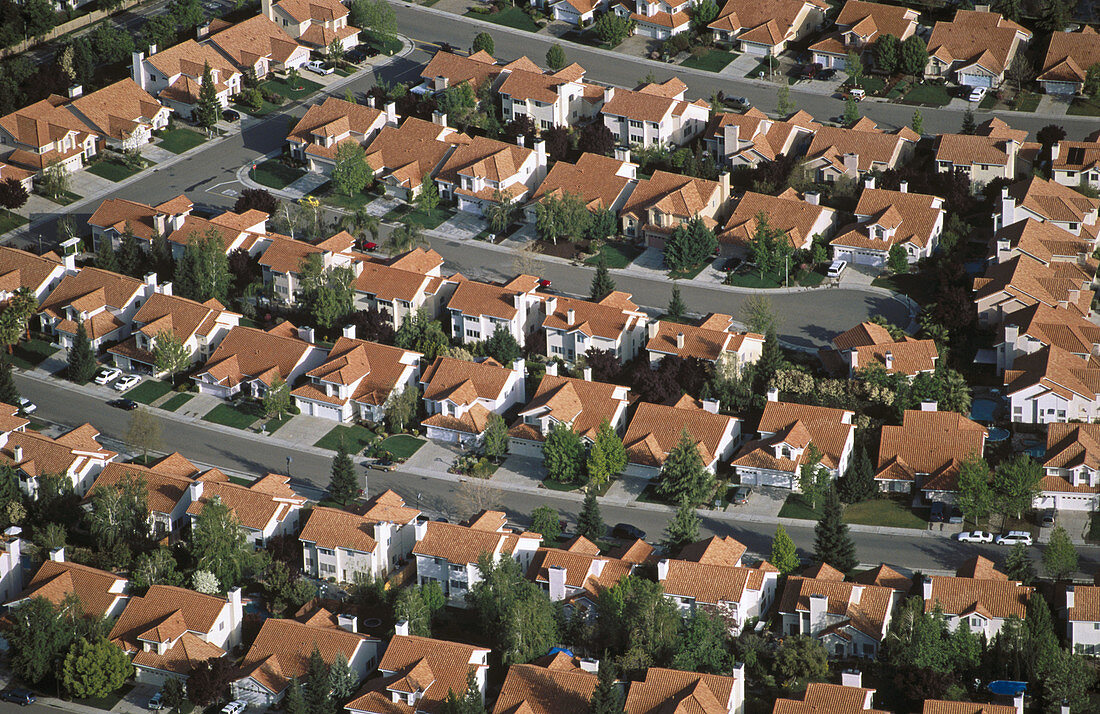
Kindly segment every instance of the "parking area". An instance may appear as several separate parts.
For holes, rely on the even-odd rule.
[[[779,512],[791,491],[787,489],[783,489],[770,486],[754,486],[746,504],[729,504],[725,510],[729,513],[736,513],[749,514],[768,517],[777,517]]]

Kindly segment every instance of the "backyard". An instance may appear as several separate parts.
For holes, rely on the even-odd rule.
[[[276,159],[270,159],[261,163],[251,170],[251,178],[259,184],[276,189],[282,189],[305,175],[305,171],[287,166]]]
[[[200,133],[190,129],[182,128],[164,130],[159,134],[160,138],[158,145],[163,149],[176,154],[181,154],[205,142],[206,138]]]

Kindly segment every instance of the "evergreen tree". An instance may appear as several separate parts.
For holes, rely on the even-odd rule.
[[[850,536],[848,526],[842,520],[842,507],[835,488],[830,488],[826,495],[822,516],[815,527],[815,556],[819,562],[828,564],[844,573],[852,571],[858,564],[855,552],[855,546]]]
[[[594,690],[589,703],[589,714],[624,714],[624,703],[621,689],[615,683],[615,677],[612,663],[605,657],[599,665],[597,686]]]
[[[788,575],[798,570],[801,564],[795,545],[783,526],[779,524],[772,542],[770,561],[783,575]]]
[[[308,714],[305,700],[300,681],[294,676],[288,686],[284,701],[284,711],[288,714]]]
[[[217,122],[221,107],[217,97],[217,92],[209,63],[205,63],[201,81],[199,97],[193,112],[193,119],[201,126],[209,129]]]
[[[532,512],[532,520],[531,531],[543,535],[543,545],[553,546],[561,535],[561,522],[560,515],[556,509],[550,506],[543,505],[535,508]]]
[[[13,377],[13,369],[11,363],[6,359],[0,359],[0,402],[12,406],[18,407],[21,396],[15,384]]]
[[[554,44],[547,52],[546,59],[549,69],[555,72],[565,67],[567,62],[564,50],[559,44]]]
[[[494,332],[484,343],[484,352],[504,366],[509,367],[522,355],[522,349],[509,329],[502,325],[498,324]]]
[[[181,258],[175,267],[174,283],[178,293],[184,297],[201,302],[214,298],[223,304],[228,304],[228,291],[231,278],[224,243],[221,235],[217,229],[212,229],[199,236],[192,235]]]
[[[962,124],[960,133],[967,135],[971,135],[975,133],[977,127],[973,111],[969,108],[964,111]]]
[[[570,426],[562,422],[557,422],[552,427],[544,443],[544,461],[550,480],[562,483],[574,483],[581,480],[584,461],[584,451],[583,446],[579,438]]]
[[[673,552],[687,544],[699,539],[700,519],[693,505],[686,500],[681,502],[675,513],[666,526],[664,544],[669,550]]]
[[[118,258],[112,244],[112,239],[106,236],[102,236],[97,242],[95,256],[95,267],[105,271],[119,272],[119,265]]]
[[[135,277],[141,277],[145,271],[145,254],[131,228],[130,223],[126,222],[119,249],[117,262],[121,273]]]
[[[869,456],[865,447],[861,446],[849,467],[847,473],[838,486],[839,494],[845,503],[858,503],[869,499],[876,495],[878,491],[877,485],[874,479],[874,473]]]
[[[678,644],[678,648],[672,662],[673,668],[680,670],[716,674],[726,673],[730,665],[729,640],[729,630],[722,617],[698,608],[691,616],[684,620]]]
[[[1004,565],[1004,571],[1009,579],[1018,581],[1026,585],[1031,584],[1035,577],[1035,572],[1033,564],[1027,552],[1026,546],[1022,543],[1017,543],[1011,549]]]
[[[620,437],[612,427],[607,419],[602,419],[587,459],[587,471],[590,483],[600,487],[620,473],[626,465],[627,458],[624,446]]]
[[[91,379],[96,369],[96,363],[94,355],[84,322],[82,320],[78,322],[76,333],[68,355],[68,378],[76,384],[85,384]]]
[[[615,290],[615,283],[610,274],[604,257],[601,255],[597,263],[596,270],[591,284],[590,299],[594,302],[600,302],[608,295]]]
[[[335,703],[332,698],[331,690],[328,685],[330,669],[316,645],[309,656],[305,678],[308,685],[305,691],[305,698],[308,714],[335,714]]]
[[[486,457],[496,462],[502,460],[507,454],[510,440],[506,423],[500,415],[491,413],[486,427],[483,442],[483,452]]]
[[[595,491],[589,488],[585,496],[577,523],[577,533],[593,542],[603,538],[606,530]]]
[[[338,444],[337,451],[333,458],[331,470],[331,477],[329,487],[329,492],[332,499],[340,503],[345,504],[354,499],[358,492],[358,484],[353,460],[346,447],[343,438]]]
[[[957,504],[966,520],[976,523],[990,513],[993,503],[993,497],[990,485],[990,470],[986,461],[980,455],[974,454],[960,465],[958,479],[958,487],[959,493]]]
[[[495,44],[492,36],[487,32],[481,32],[476,35],[473,41],[471,49],[471,54],[483,51],[491,55],[495,53]]]
[[[1042,555],[1043,568],[1048,577],[1056,581],[1066,579],[1078,570],[1078,554],[1064,526],[1058,525],[1053,529],[1047,546]]]
[[[923,116],[919,108],[914,111],[911,122],[911,127],[916,134],[923,135]]]
[[[656,486],[657,493],[669,501],[697,504],[709,497],[714,486],[714,475],[707,471],[703,463],[697,447],[685,428],[678,443],[667,456],[661,470]]]
[[[770,327],[766,334],[761,356],[754,366],[753,377],[753,390],[759,394],[766,392],[775,373],[784,366],[784,360],[776,332]]]
[[[678,284],[674,281],[670,301],[667,310],[668,317],[678,320],[684,317],[687,309],[681,297],[680,289]]]

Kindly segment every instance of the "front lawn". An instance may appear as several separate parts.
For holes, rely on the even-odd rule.
[[[313,445],[316,447],[336,451],[342,439],[349,453],[358,453],[371,443],[377,439],[376,435],[361,425],[337,425]]]
[[[744,76],[747,78],[759,78],[767,74],[769,70],[768,61],[760,61],[757,65]],[[779,70],[779,61],[774,58],[769,58],[772,64],[772,70]]]
[[[450,212],[442,207],[436,207],[430,215],[417,207],[404,205],[391,210],[383,216],[383,220],[393,222],[414,224],[426,230],[430,230],[436,228],[451,216]]]
[[[13,212],[7,209],[0,209],[0,235],[28,223],[28,219]]]
[[[377,194],[365,191],[349,196],[331,189],[331,183],[328,183],[326,188],[319,188],[313,192],[323,203],[334,206],[346,209],[350,211],[354,211],[370,203],[378,197]]]
[[[996,106],[998,99],[996,92],[988,92],[978,104],[978,108],[982,110],[991,110]]]
[[[765,272],[762,278],[759,270],[752,269],[742,273],[735,272],[728,275],[724,284],[740,287],[759,289],[772,289],[784,287],[785,271]],[[786,286],[794,286],[815,287],[821,284],[826,277],[821,269],[799,272],[797,266],[789,277]]]
[[[908,296],[920,305],[928,304],[934,297],[935,283],[919,273],[907,273],[876,277],[872,282],[873,286],[885,288]]]
[[[280,109],[280,107],[266,100],[261,100],[261,105],[258,109],[248,105],[238,102],[233,102],[232,106],[239,112],[243,114],[247,114],[255,117],[264,116]]]
[[[170,392],[173,388],[171,383],[157,380],[146,380],[141,383],[127,392],[125,396],[137,402],[148,405]]]
[[[274,77],[259,84],[260,88],[279,94],[291,100],[299,100],[314,93],[322,88],[321,84],[302,77],[293,81],[285,77]]]
[[[395,460],[402,461],[406,460],[416,453],[424,444],[424,440],[410,435],[401,434],[397,434],[388,437],[378,444],[378,448],[390,452]]]
[[[58,351],[57,347],[44,340],[32,339],[20,342],[14,346],[12,354],[5,358],[16,367],[28,370],[33,369],[46,359]]]
[[[917,84],[903,97],[902,102],[906,104],[926,106],[944,106],[950,103],[950,96],[944,86],[936,84],[926,84]]]
[[[195,395],[188,393],[177,393],[160,405],[160,408],[168,411],[175,412],[192,399]]]
[[[535,33],[539,31],[540,27],[521,8],[513,6],[494,13],[483,13],[472,11],[466,12],[466,16],[513,28],[518,30]]]
[[[713,72],[719,72],[740,55],[722,50],[712,49],[700,57],[692,55],[682,63],[682,66]]]
[[[202,134],[193,130],[185,128],[178,128],[176,129],[164,130],[160,132],[160,140],[157,145],[163,149],[176,154],[181,154],[205,142],[208,139]]]
[[[675,270],[670,270],[668,274],[670,279],[675,280],[689,280],[694,278],[700,274],[703,270],[711,264],[711,261],[707,260],[701,264],[691,268]]]
[[[87,171],[101,177],[114,182],[118,182],[130,177],[144,169],[145,167],[132,168],[115,159],[106,159],[94,163],[87,167]]]
[[[857,84],[861,88],[868,94],[876,94],[882,91],[885,87],[885,82],[881,77],[873,76],[863,76]]]
[[[39,193],[39,195],[46,199],[63,206],[66,206],[83,198],[82,196],[71,191],[63,191],[58,195],[54,196]]]
[[[228,426],[239,429],[248,429],[261,415],[259,405],[248,403],[233,404],[229,403],[221,403],[201,418],[205,421]]]
[[[280,417],[268,419],[262,426],[262,432],[269,435],[273,433],[283,426],[292,419],[294,415],[289,414],[285,414]]]
[[[778,514],[778,518],[789,518],[809,520],[819,520],[821,516],[820,510],[814,510],[801,494],[795,493],[791,493],[787,498]]]
[[[628,243],[603,243],[596,255],[586,260],[585,264],[593,266],[598,265],[601,255],[606,262],[608,268],[617,269],[626,268],[644,251],[643,247]]]
[[[1100,97],[1089,99],[1075,98],[1067,110],[1067,114],[1071,115],[1088,116],[1100,116]]]
[[[1016,111],[1032,113],[1036,111],[1042,98],[1041,94],[1030,92],[1018,93],[1010,107]]]
[[[382,53],[391,56],[402,50],[402,43],[396,36],[381,36],[369,29],[365,29],[361,31],[361,41],[377,49]],[[421,3],[427,7],[439,0],[434,0],[430,2]]]
[[[918,516],[908,507],[899,501],[883,497],[849,505],[845,507],[843,515],[844,522],[852,524],[920,529],[927,529],[928,522]]]
[[[305,175],[304,171],[290,167],[275,159],[269,159],[258,165],[250,173],[253,180],[262,185],[276,189],[282,189]]]

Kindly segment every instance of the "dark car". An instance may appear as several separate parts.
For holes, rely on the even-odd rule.
[[[364,53],[366,57],[370,58],[378,56],[380,53],[378,49],[368,44],[359,44],[356,49]]]
[[[612,529],[612,536],[616,538],[631,540],[644,540],[645,536],[645,532],[633,525],[625,523],[618,523]]]
[[[222,116],[225,121],[232,122],[238,121],[240,119],[240,115],[237,111],[230,109],[226,109],[222,111]]]
[[[107,402],[107,405],[127,411],[137,409],[138,405],[134,400],[126,398],[122,399],[117,399]]]
[[[752,488],[748,486],[738,486],[735,491],[731,499],[732,504],[741,505],[746,504],[752,492]]]
[[[822,70],[822,65],[819,63],[813,63],[804,65],[801,71],[801,77],[804,79],[814,79]]]
[[[960,509],[956,506],[952,506],[949,510],[947,522],[951,524],[963,524],[963,515]]]
[[[943,523],[946,519],[946,513],[947,509],[945,504],[942,502],[935,502],[932,504],[929,521],[932,522],[936,522]]]
[[[345,53],[344,58],[346,61],[357,64],[367,60],[367,54],[356,49],[354,49]]]
[[[446,42],[440,42],[439,45],[441,51],[449,53],[454,53],[454,47],[450,43]]]
[[[752,105],[750,103],[745,97],[726,95],[724,101],[729,106],[746,108]]]
[[[0,699],[9,702],[16,703],[22,706],[33,704],[36,702],[36,695],[27,689],[10,689],[0,692]]]
[[[831,68],[827,68],[822,70],[817,74],[816,79],[821,80],[829,80],[833,79],[836,75],[836,70]]]

